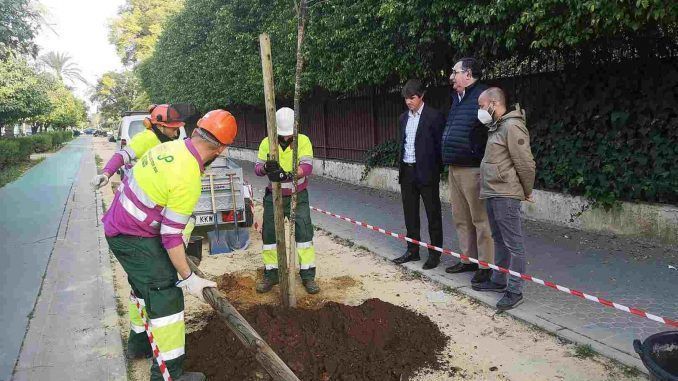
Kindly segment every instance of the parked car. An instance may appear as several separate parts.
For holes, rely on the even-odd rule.
[[[96,130],[92,128],[88,128],[84,130],[84,133],[88,135],[92,135],[95,131]]]

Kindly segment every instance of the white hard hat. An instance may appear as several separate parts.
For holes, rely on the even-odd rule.
[[[276,115],[277,134],[280,136],[289,136],[293,135],[294,116],[294,112],[291,108],[287,107],[283,107],[277,110]]]

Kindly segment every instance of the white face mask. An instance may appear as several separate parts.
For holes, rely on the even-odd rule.
[[[492,115],[486,110],[484,109],[478,109],[477,116],[478,120],[485,125],[490,125],[493,121]]]

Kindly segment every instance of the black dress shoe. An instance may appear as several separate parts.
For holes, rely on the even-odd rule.
[[[478,265],[474,263],[465,264],[465,263],[460,262],[448,268],[447,267],[445,271],[448,273],[460,273],[473,271],[477,271],[478,269]]]
[[[486,281],[490,280],[491,274],[491,270],[489,269],[480,269],[475,272],[475,273],[471,281],[472,284],[476,284],[483,283]]]
[[[486,291],[499,292],[504,292],[506,289],[506,285],[503,285],[495,283],[490,280],[486,280],[488,281],[481,283],[472,284],[472,289],[476,291],[480,291],[482,292]]]
[[[397,258],[393,260],[393,263],[398,264],[403,264],[407,262],[414,261],[419,261],[420,257],[419,253],[413,253],[409,251],[406,251],[402,256]]]
[[[439,260],[434,260],[428,259],[422,267],[425,270],[427,270],[435,268],[439,265]]]

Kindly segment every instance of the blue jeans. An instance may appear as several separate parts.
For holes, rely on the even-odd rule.
[[[522,231],[520,212],[521,200],[505,197],[488,198],[486,204],[491,229],[495,247],[495,265],[521,273],[525,273],[526,262],[524,244],[524,239]],[[523,279],[514,276],[510,276],[507,283],[507,274],[493,269],[491,278],[492,282],[499,284],[507,284],[507,291],[515,293],[521,294],[524,283]]]

